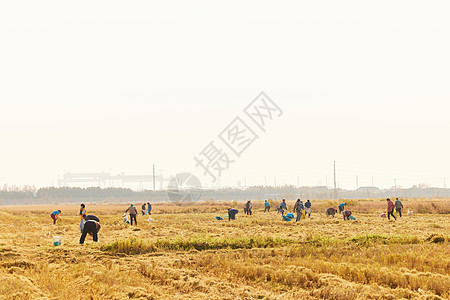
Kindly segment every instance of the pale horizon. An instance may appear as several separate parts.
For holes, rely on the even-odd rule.
[[[150,3],[143,1],[128,3],[109,1],[66,3],[56,1],[0,3],[0,37],[3,43],[0,49],[0,126],[2,134],[0,153],[0,189],[4,184],[13,185],[57,186],[59,177],[67,172],[108,172],[112,174],[151,175],[153,163],[157,174],[168,176],[183,172],[196,174],[204,186],[218,186],[196,166],[194,158],[212,141],[220,142],[219,134],[238,116],[259,136],[222,174],[219,186],[236,186],[238,181],[247,186],[284,184],[333,187],[333,161],[336,161],[337,187],[354,190],[357,186],[372,186],[390,188],[396,184],[405,188],[422,183],[442,188],[450,181],[449,101],[450,97],[450,23],[448,2],[388,1],[369,3],[355,1],[300,3],[293,1],[275,3],[256,1],[244,2],[232,1],[222,6],[207,1]],[[265,133],[248,119],[243,111],[262,91],[283,111],[268,123]],[[222,150],[234,154],[221,143]]]

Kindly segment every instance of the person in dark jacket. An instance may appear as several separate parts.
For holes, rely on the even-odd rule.
[[[238,210],[236,209],[230,208],[228,211],[229,222],[231,220],[235,220],[235,217],[238,212]]]
[[[333,217],[333,219],[337,211],[335,208],[328,208],[326,211],[326,215],[329,216]]]
[[[131,225],[133,225],[133,219],[135,223],[135,225],[137,225],[136,214],[137,216],[137,211],[133,204],[129,205],[131,206],[124,212],[126,213],[128,212],[130,216],[131,221]]]
[[[246,214],[248,215],[252,215],[252,204],[250,200],[248,200],[245,207],[246,209]]]
[[[84,220],[87,221],[91,220],[93,221],[100,222],[99,218],[97,216],[93,215],[83,215]]]
[[[148,203],[147,201],[147,214],[150,215],[151,215],[152,206],[149,201]]]
[[[305,209],[305,216],[307,212],[308,216],[309,218],[311,214],[311,203],[309,199],[308,198],[307,203],[306,201],[304,205]]]
[[[296,222],[301,220],[301,217],[303,208],[303,204],[301,200],[299,199],[297,199],[296,204],[295,202],[294,208],[293,208],[297,215],[296,220]]]
[[[347,210],[346,210],[342,212],[343,216],[344,221],[345,220],[349,220],[349,218],[352,214],[351,211]]]
[[[87,234],[89,233],[93,238],[93,241],[96,242],[98,241],[98,233],[101,227],[99,222],[92,220],[87,220],[84,225],[83,231],[82,235],[80,239],[80,244],[84,244],[85,239]]]
[[[394,204],[395,204],[395,209],[396,211],[399,215],[399,217],[402,217],[403,204],[402,203],[397,197],[396,200]]]
[[[147,211],[146,208],[146,204],[144,204],[146,203],[142,204],[141,209],[141,214],[144,215],[145,215]]]

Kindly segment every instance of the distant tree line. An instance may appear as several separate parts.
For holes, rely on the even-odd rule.
[[[284,198],[288,200],[293,200],[298,198],[305,199],[357,199],[397,197],[407,198],[418,197],[435,197],[450,198],[450,189],[446,189],[415,186],[408,189],[379,189],[375,187],[361,188],[354,190],[330,189],[326,187],[297,187],[290,185],[276,187],[264,186],[249,187],[242,189],[237,188],[203,189],[198,193],[200,201],[211,200],[222,200],[227,201],[252,199],[256,200],[269,199],[280,200]],[[20,187],[4,185],[0,192],[0,205],[63,203],[94,202],[128,202],[132,201],[137,203],[150,201],[157,202],[170,201],[165,190],[151,191],[153,190],[135,191],[128,188],[110,188],[90,187],[86,188],[74,187],[55,187],[37,188],[33,186],[24,186]],[[186,193],[190,191],[171,190],[173,192]]]

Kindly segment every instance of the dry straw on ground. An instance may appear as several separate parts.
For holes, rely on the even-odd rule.
[[[336,205],[340,201],[313,201],[313,213],[311,217],[298,223],[282,221],[277,212],[263,213],[263,202],[256,202],[253,216],[244,216],[242,210],[243,203],[236,204],[240,210],[235,221],[217,221],[214,216],[224,216],[231,203],[217,203],[213,202],[180,206],[165,204],[154,204],[153,222],[148,222],[146,217],[138,216],[138,227],[123,224],[121,216],[127,205],[87,205],[88,211],[100,217],[102,224],[99,243],[94,243],[89,236],[84,246],[79,245],[78,205],[21,207],[1,207],[0,212],[0,296],[6,299],[130,299],[386,299],[450,299],[450,251],[449,242],[450,208],[448,199],[412,199],[404,201],[405,209],[413,210],[414,214],[391,221],[378,217],[385,209],[385,200],[349,201],[348,206],[355,214],[357,221],[343,221],[341,217],[327,218],[324,214],[325,208]],[[49,214],[55,209],[62,209],[61,223],[53,227]],[[52,246],[52,238],[55,234],[63,237],[63,245],[56,247]]]

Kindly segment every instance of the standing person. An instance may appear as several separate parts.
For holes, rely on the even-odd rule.
[[[88,220],[86,221],[84,226],[82,235],[80,239],[80,244],[84,244],[84,243],[86,236],[88,233],[93,236],[93,241],[96,242],[98,241],[98,233],[101,227],[100,223],[98,221],[91,219],[93,220]],[[90,217],[94,217],[98,220],[99,219],[95,216],[90,215]]]
[[[147,201],[147,214],[150,215],[151,215],[152,206],[149,201],[148,203]]]
[[[310,217],[311,211],[311,203],[309,199],[308,199],[306,203],[304,204],[305,208],[305,212],[309,215],[307,216]]]
[[[286,210],[287,212],[287,206],[284,198],[283,200],[282,198],[282,202],[280,204],[280,211],[282,214],[283,216]]]
[[[343,212],[346,205],[346,203],[340,203],[338,209],[339,207],[339,211],[340,213]]]
[[[297,199],[296,204],[295,202],[294,208],[293,208],[297,215],[296,220],[296,222],[301,220],[301,217],[303,208],[303,204],[301,200],[299,199]]]
[[[252,215],[252,204],[251,200],[248,200],[246,205],[247,211],[247,215]]]
[[[395,206],[396,211],[399,215],[399,217],[402,217],[402,213],[403,205],[401,201],[397,198],[396,197]]]
[[[53,220],[53,225],[57,224],[56,223],[56,219],[57,220],[61,212],[61,210],[56,210],[51,213],[51,217]]]
[[[265,204],[265,208],[264,212],[267,212],[265,211],[269,212],[270,210],[270,202],[269,204],[268,200],[265,200],[264,206]]]
[[[337,211],[335,208],[328,208],[326,211],[326,215],[329,216],[333,217],[333,219]]]
[[[389,199],[391,198],[388,198],[386,199],[387,203],[388,219],[389,220],[390,220],[390,216],[392,216],[396,221],[396,218],[393,213],[394,211],[395,206],[394,203]]]
[[[137,211],[133,204],[129,205],[131,206],[124,212],[126,213],[128,212],[130,216],[131,221],[131,225],[133,225],[133,219],[135,223],[135,225],[137,225],[136,214],[137,216]]]
[[[81,219],[80,222],[80,229],[81,233],[83,232],[83,228],[85,223],[84,215],[86,215],[87,211],[86,212],[85,206],[86,205],[82,204],[81,203],[80,208],[79,214]]]
[[[146,214],[146,205],[144,202],[141,207],[141,214],[144,215]]]
[[[229,222],[231,220],[235,220],[235,217],[238,212],[238,210],[236,209],[230,208],[228,211]]]
[[[344,221],[345,220],[349,220],[349,218],[352,214],[351,211],[347,210],[342,212],[343,216]]]

